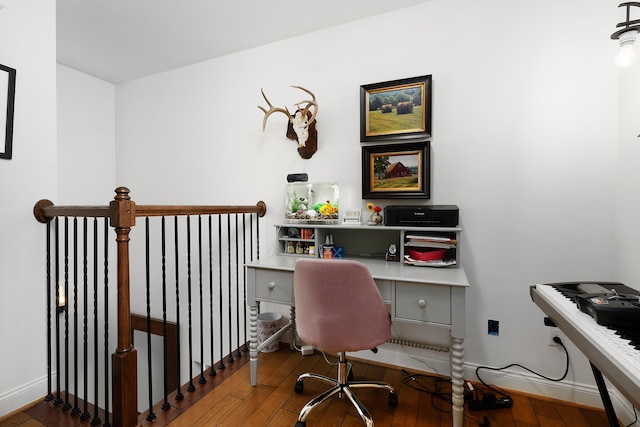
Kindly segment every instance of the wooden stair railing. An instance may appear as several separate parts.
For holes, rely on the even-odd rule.
[[[137,357],[132,338],[132,327],[140,328],[139,319],[133,326],[130,302],[130,280],[129,235],[138,217],[189,215],[201,215],[254,213],[263,218],[266,212],[266,204],[261,201],[255,205],[244,206],[240,205],[222,206],[138,205],[129,197],[130,190],[125,187],[118,187],[115,191],[116,195],[108,206],[56,206],[50,200],[39,200],[34,207],[34,215],[39,222],[47,223],[56,217],[85,217],[108,218],[111,226],[115,229],[117,248],[117,348],[111,356],[112,375],[111,380],[112,384],[111,391],[113,427],[130,427],[138,424],[137,383]]]

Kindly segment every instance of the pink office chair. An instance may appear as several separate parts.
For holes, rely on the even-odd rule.
[[[307,343],[323,351],[338,354],[339,360],[337,379],[311,373],[304,373],[298,377],[295,387],[296,393],[303,393],[303,379],[312,378],[331,383],[333,387],[308,402],[302,409],[295,427],[305,427],[307,417],[312,409],[325,401],[335,394],[345,395],[355,407],[367,427],[374,427],[372,416],[353,393],[351,389],[364,388],[383,388],[389,391],[388,402],[390,406],[397,406],[397,397],[394,387],[384,382],[351,382],[351,375],[345,352],[370,349],[376,351],[376,347],[391,338],[391,319],[374,281],[366,267],[360,263],[352,260],[324,259],[299,259],[295,264],[294,281],[294,294],[296,313],[296,324],[298,335]]]

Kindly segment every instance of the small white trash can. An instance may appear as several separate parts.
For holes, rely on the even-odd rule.
[[[257,320],[258,322],[258,343],[261,344],[274,334],[279,328],[280,322],[282,317],[280,313],[271,312],[259,313]],[[277,351],[279,348],[279,343],[277,340],[261,350],[266,353]]]

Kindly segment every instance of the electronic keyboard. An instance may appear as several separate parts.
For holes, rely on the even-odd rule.
[[[566,283],[538,284],[530,287],[530,294],[533,301],[560,329],[591,362],[598,385],[611,425],[615,425],[611,419],[615,414],[601,377],[602,373],[636,408],[640,408],[640,351],[637,347],[637,343],[625,336],[621,336],[616,327],[620,326],[615,314],[611,317],[604,316],[600,321],[607,323],[613,317],[612,326],[599,325],[596,319],[600,316],[589,313],[591,307],[599,304],[583,302],[583,307],[578,306],[577,295],[590,295],[577,287],[585,282]],[[614,288],[618,294],[638,296],[638,292],[619,283],[603,282],[587,282],[587,284],[599,284],[610,290]],[[637,330],[639,325],[636,321],[631,329]]]

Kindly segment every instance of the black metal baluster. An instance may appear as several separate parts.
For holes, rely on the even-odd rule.
[[[205,365],[204,358],[204,350],[203,311],[203,289],[202,266],[202,231],[201,214],[198,217],[198,254],[199,258],[198,262],[199,274],[199,286],[200,298],[199,302],[200,316],[200,357],[201,365],[199,383],[202,384],[206,383],[206,380],[204,376]]]
[[[178,342],[177,351],[177,382],[178,388],[175,400],[179,401],[183,400],[184,396],[181,391],[180,366],[181,359],[180,344],[180,315],[179,292],[179,236],[178,217],[174,216],[174,235],[175,257],[175,268],[176,290],[176,313],[177,335],[177,344]]]
[[[60,319],[59,312],[60,290],[60,270],[59,237],[59,218],[56,216],[55,223],[55,269],[56,307],[55,311],[56,315],[55,322],[55,330],[56,340],[55,344],[56,348],[56,397],[54,401],[54,406],[58,406],[62,404],[61,393],[60,364],[61,355],[60,342]]]
[[[219,322],[220,344],[220,358],[219,369],[225,369],[224,359],[223,328],[223,287],[222,254],[222,215],[218,215],[218,256],[219,260],[218,264],[219,268]]]
[[[78,263],[78,226],[77,217],[74,217],[74,266],[73,289],[73,343],[74,365],[74,402],[73,409],[70,414],[74,416],[80,414],[78,398]]]
[[[83,398],[84,402],[82,415],[79,417],[83,421],[91,417],[88,408],[88,327],[88,224],[86,216],[83,220],[84,239],[83,242],[83,257],[84,261],[83,272],[83,365],[84,391]]]
[[[249,245],[249,261],[253,262],[254,258],[253,253],[254,249],[254,245],[253,247],[254,242],[253,225],[253,220],[254,216],[253,214],[249,214]],[[257,213],[255,216],[256,216],[257,219]]]
[[[240,351],[240,309],[239,300],[240,296],[239,281],[239,240],[238,236],[239,232],[238,212],[235,215],[235,259],[236,293],[236,302],[235,306],[236,310],[236,356],[238,359],[242,355]]]
[[[243,301],[243,352],[248,352],[249,350],[247,343],[247,338],[246,334],[247,330],[247,304],[246,281],[246,270],[247,269],[243,268]],[[246,215],[248,214],[243,214],[242,217],[243,242],[242,246],[243,250],[243,259],[242,266],[246,265],[247,238],[246,227]],[[249,240],[251,240],[251,234],[249,234]]]
[[[68,291],[69,287],[69,224],[68,217],[64,217],[64,227],[65,229],[64,236],[64,305],[64,374],[65,378],[64,383],[65,393],[64,404],[61,409],[65,411],[71,408],[71,404],[69,402],[69,316],[68,318],[69,313],[67,301],[69,293]]]
[[[191,223],[190,216],[186,215],[187,227],[187,280],[188,302],[188,328],[189,372],[189,385],[187,390],[192,393],[195,389],[193,382],[193,374],[192,331],[192,291],[191,260]]]
[[[232,340],[233,334],[232,315],[231,294],[232,296],[231,263],[231,215],[227,214],[227,258],[227,276],[228,280],[227,284],[228,294],[228,304],[229,308],[228,313],[228,317],[229,355],[227,362],[232,363],[234,362],[233,353],[233,347]]]
[[[110,383],[109,368],[110,359],[109,354],[109,324],[108,320],[109,308],[109,295],[108,291],[109,287],[108,278],[108,273],[109,233],[109,218],[104,218],[104,271],[104,368],[105,406],[104,410],[105,416],[105,421],[102,427],[110,427],[110,410],[109,399],[110,395],[109,388]],[[98,401],[96,399],[96,407]]]
[[[152,357],[151,334],[151,325],[150,276],[150,254],[149,217],[145,217],[145,254],[146,260],[145,264],[146,286],[146,306],[147,316],[146,320],[147,334],[148,387],[149,408],[146,420],[150,422],[154,421],[157,417],[153,411],[153,402],[152,393],[153,389],[152,372]]]
[[[208,215],[208,238],[209,260],[209,304],[210,308],[209,312],[210,328],[210,351],[211,365],[209,373],[209,376],[216,376],[216,373],[214,365],[214,326],[213,315],[214,311],[213,304],[213,269],[212,246],[212,215]]]
[[[52,329],[52,322],[51,317],[52,309],[51,296],[52,294],[51,283],[51,223],[49,220],[46,224],[46,279],[47,321],[47,394],[44,400],[48,402],[54,399],[52,391],[52,341],[51,337]]]
[[[98,332],[99,328],[98,321],[98,254],[98,220],[96,217],[94,220],[94,264],[93,262],[94,268],[93,308],[94,322],[93,328],[94,344],[94,360],[93,364],[94,368],[94,416],[91,422],[91,425],[97,425],[101,423],[98,410],[99,387],[98,368],[99,364],[98,355]]]
[[[255,233],[256,239],[256,259],[260,259],[260,240],[259,225],[260,223],[258,214],[255,214],[256,222],[255,220],[256,226],[256,235]],[[318,248],[315,249],[318,250]]]
[[[166,241],[165,218],[163,215],[161,221],[161,236],[162,240],[161,245],[162,279],[162,299],[163,321],[163,362],[164,376],[163,374],[164,381],[163,388],[164,402],[161,409],[165,411],[171,407],[168,401],[168,373],[167,358],[166,358],[168,349],[166,335],[167,337],[167,306],[166,283]]]

